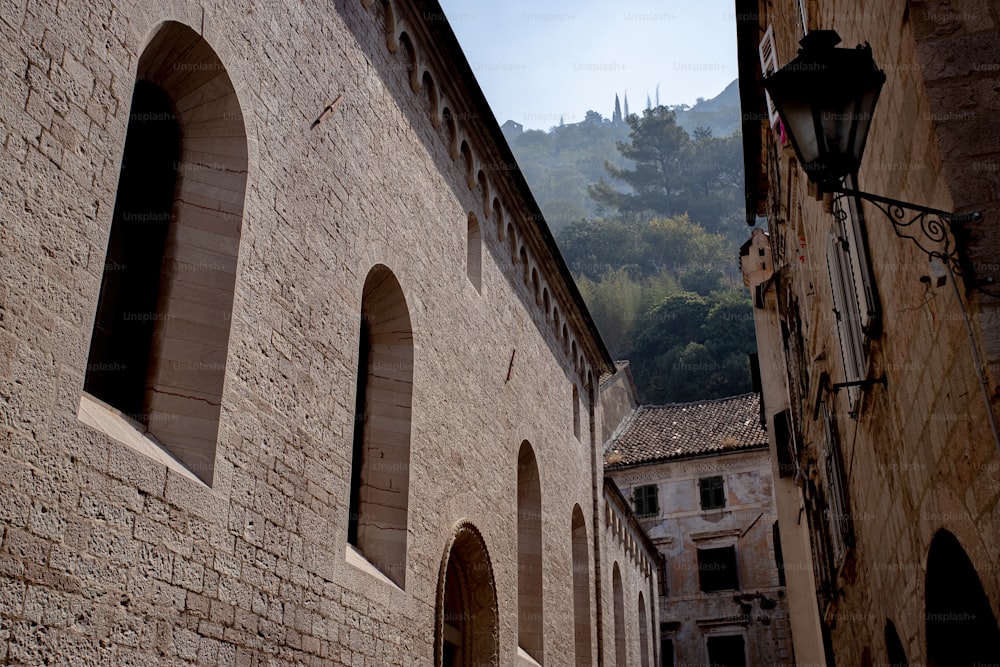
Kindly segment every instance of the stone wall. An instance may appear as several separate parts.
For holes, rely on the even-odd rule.
[[[628,502],[611,479],[606,477],[602,501],[603,515],[600,525],[603,547],[601,557],[601,572],[603,596],[604,665],[638,665],[653,667],[659,664],[659,615],[656,604],[657,578],[657,556],[655,548],[636,518]],[[646,646],[643,652],[642,630],[646,630]],[[621,581],[619,598],[616,578]],[[640,622],[645,615],[645,623]]]
[[[573,518],[582,515],[588,543],[593,544],[598,505],[596,377],[613,367],[553,245],[481,95],[463,83],[471,75],[438,11],[406,3],[284,2],[243,8],[220,2],[5,3],[0,19],[0,146],[0,615],[0,661],[16,664],[353,665],[432,664],[439,656],[446,562],[495,589],[495,605],[469,626],[494,636],[476,646],[504,665],[517,662],[517,472],[519,447],[528,441],[537,459],[540,492],[545,664],[572,664],[574,634],[572,534]],[[227,248],[236,258],[231,312],[206,297],[195,306],[221,308],[229,326],[214,455],[205,461],[151,437],[142,424],[82,395],[137,71],[142,55],[176,59],[169,72],[197,74],[212,64],[230,79],[245,132],[245,199]],[[362,298],[372,268],[391,273],[402,291],[412,333],[409,457],[405,498],[408,513],[403,576],[388,576],[348,543]],[[227,199],[220,163],[183,205],[207,207]],[[594,551],[588,560],[594,655],[602,603],[612,595],[610,571],[597,595]],[[193,52],[157,52],[164,29],[179,27],[192,35]],[[481,283],[470,281],[470,215],[481,227]],[[620,558],[619,567],[631,592],[650,574],[637,559]],[[575,384],[584,414],[578,438],[573,430]]]
[[[834,392],[831,385],[845,381],[826,252],[831,220],[829,194],[823,203],[777,134],[761,123],[769,185],[764,197],[776,276],[777,304],[788,366],[786,387],[793,417],[793,442],[804,485],[818,510],[832,502],[836,484],[823,464],[830,452],[820,408],[829,410],[844,476],[851,543],[842,558],[819,555],[832,546],[821,537],[838,529],[814,518],[813,557],[833,566],[832,580],[820,597],[820,614],[829,631],[829,644],[837,664],[884,664],[895,661],[886,638],[893,626],[910,664],[939,664],[928,635],[937,614],[925,593],[931,586],[929,554],[936,537],[953,534],[973,566],[995,619],[980,618],[995,631],[1000,575],[996,565],[1000,519],[1000,456],[994,430],[997,385],[993,371],[996,299],[975,281],[991,275],[989,264],[996,237],[988,214],[996,210],[1000,194],[991,184],[1000,128],[996,120],[997,9],[988,3],[955,1],[949,3],[892,1],[877,4],[847,1],[806,3],[808,30],[836,28],[848,48],[870,41],[875,61],[887,74],[858,179],[861,190],[939,209],[987,212],[987,222],[954,225],[951,243],[965,262],[938,282],[937,269],[911,240],[898,238],[885,215],[865,203],[865,230],[881,325],[866,335],[866,378],[886,381],[861,389],[857,405],[850,406],[852,390]],[[760,26],[773,25],[780,66],[792,59],[803,30],[797,3],[776,0],[760,3]],[[944,623],[955,638],[965,631],[960,622]],[[986,368],[985,381],[976,372],[981,362]],[[973,335],[966,331],[967,312]]]

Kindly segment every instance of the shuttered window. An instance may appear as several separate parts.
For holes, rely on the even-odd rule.
[[[635,511],[636,516],[641,518],[657,516],[659,512],[658,503],[658,490],[656,485],[648,485],[644,486],[636,487],[634,491]]]
[[[773,26],[769,25],[763,36],[759,45],[759,53],[762,75],[766,77],[771,75],[778,71],[778,63],[775,45]],[[776,127],[779,120],[779,115],[768,93],[765,91],[766,102],[771,128]]]
[[[726,505],[723,476],[714,476],[700,479],[699,482],[701,505],[702,510],[724,508]]]

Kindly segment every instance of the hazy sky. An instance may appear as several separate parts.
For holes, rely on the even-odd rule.
[[[737,77],[734,0],[541,0],[439,0],[500,124],[511,118],[528,128],[547,129],[564,117],[567,123],[580,121],[590,108],[609,118],[614,108],[614,94],[628,92],[630,112],[640,112],[646,105],[646,93],[654,100],[658,82],[661,104],[694,104],[697,97],[713,98]]]

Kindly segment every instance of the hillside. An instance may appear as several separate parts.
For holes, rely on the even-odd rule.
[[[732,135],[740,130],[741,124],[741,111],[739,95],[738,81],[734,79],[720,94],[713,98],[700,101],[690,108],[674,107],[677,118],[677,123],[692,135],[697,127],[706,127],[711,129],[713,136],[720,137]]]
[[[517,123],[509,121],[504,124],[504,134],[551,228],[557,231],[572,222],[599,215],[599,206],[588,195],[587,188],[607,176],[605,162],[618,169],[630,165],[617,149],[617,143],[627,140],[630,130],[625,120],[618,120],[613,110],[610,119],[595,111],[588,111],[580,123],[555,125],[547,132],[536,130],[522,131]],[[676,123],[692,136],[697,128],[708,128],[716,138],[729,136],[739,129],[741,116],[737,84],[735,80],[715,97],[700,101],[692,107],[677,105],[667,107],[676,113]]]
[[[609,349],[616,358],[630,358],[642,401],[656,403],[716,398],[750,391],[748,356],[755,345],[750,301],[736,270],[738,244],[746,237],[742,192],[742,147],[738,136],[717,135],[705,125],[722,128],[739,122],[738,100],[733,105],[734,84],[716,98],[700,102],[692,108],[657,107],[624,117],[614,112],[612,121],[591,110],[581,123],[553,127],[549,132],[521,130],[515,123],[505,123],[504,131]],[[680,121],[696,125],[690,133]]]

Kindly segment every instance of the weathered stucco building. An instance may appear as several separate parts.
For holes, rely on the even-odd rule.
[[[656,568],[644,536],[603,476],[596,378],[614,367],[438,5],[410,0],[258,3],[140,0],[58,3],[5,2],[0,17],[0,652],[3,664],[133,665],[655,664],[657,659]]]
[[[766,217],[767,233],[756,229],[741,253],[744,276],[754,298],[764,404],[772,452],[796,658],[809,664],[970,666],[1000,663],[1000,566],[1000,438],[996,424],[1000,385],[1000,292],[997,288],[1000,230],[1000,11],[995,3],[972,1],[740,0],[737,6],[749,218]],[[918,208],[880,210],[870,199],[824,193],[809,181],[764,99],[760,72],[777,70],[795,57],[800,38],[819,29],[836,29],[847,48],[870,42],[874,61],[886,74],[861,166],[851,180],[860,191],[958,214],[920,218]]]
[[[730,398],[682,404],[639,407],[618,436],[607,445],[608,473],[632,502],[637,518],[656,548],[660,559],[659,596],[662,665],[765,665],[792,664],[792,650],[777,521],[773,506],[771,461],[766,433],[761,429],[759,399],[754,393]]]

